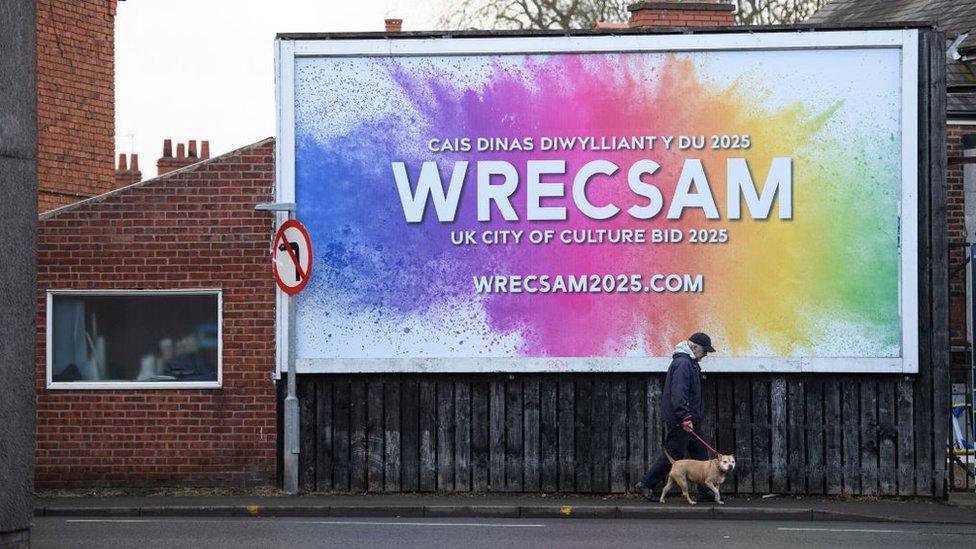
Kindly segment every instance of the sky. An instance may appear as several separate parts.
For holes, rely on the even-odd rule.
[[[174,144],[192,139],[210,141],[211,156],[216,156],[275,134],[274,71],[274,39],[277,32],[314,32],[383,31],[385,17],[402,17],[404,31],[433,29],[442,4],[441,0],[165,0],[129,0],[119,2],[116,21],[116,153],[139,153],[143,178],[156,176],[156,160],[161,156],[163,138],[173,138]]]

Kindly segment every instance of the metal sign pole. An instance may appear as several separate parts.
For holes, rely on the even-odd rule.
[[[287,294],[286,301],[288,314],[287,347],[287,394],[284,404],[283,484],[285,493],[289,495],[298,495],[298,465],[300,448],[299,441],[299,428],[300,422],[297,392],[294,346],[295,328],[294,296]],[[271,203],[257,205],[254,209],[259,210],[278,212],[287,212],[288,220],[295,219],[295,203]]]
[[[284,429],[285,433],[285,449],[283,453],[284,477],[284,492],[289,495],[297,495],[299,490],[298,486],[299,456],[300,451],[299,438],[300,413],[298,400],[294,345],[295,335],[295,319],[294,296],[288,294],[287,301],[288,320],[287,393],[284,405],[285,417]],[[288,214],[288,219],[294,219],[294,209],[289,209]]]

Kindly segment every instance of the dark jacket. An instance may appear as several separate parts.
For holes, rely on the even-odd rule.
[[[697,425],[701,422],[703,408],[700,371],[700,367],[697,360],[688,352],[682,352],[680,345],[678,350],[673,354],[665,382],[661,402],[661,414],[664,421],[672,423],[679,423],[689,418]]]

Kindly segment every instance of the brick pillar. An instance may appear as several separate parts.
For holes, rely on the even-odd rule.
[[[384,20],[385,26],[385,32],[391,33],[396,32],[401,32],[403,20],[398,18],[388,18]]]
[[[734,16],[735,7],[732,3],[709,1],[700,1],[696,2],[671,0],[662,2],[642,2],[630,5],[628,9],[631,13],[629,24],[630,28],[653,27],[714,27],[731,26],[735,25]]]

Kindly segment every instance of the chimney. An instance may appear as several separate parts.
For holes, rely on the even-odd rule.
[[[182,143],[177,143],[175,157],[173,156],[172,139],[164,139],[163,144],[163,154],[157,162],[158,175],[162,175],[209,158],[209,141],[201,141],[201,154],[198,158],[197,151],[197,140],[189,140],[186,144]]]
[[[130,154],[128,158],[126,154],[122,153],[119,155],[117,168],[115,172],[115,188],[121,188],[141,181],[141,173],[138,166],[138,154]]]
[[[396,33],[401,32],[401,29],[403,20],[396,18],[388,18],[384,20],[385,22],[385,31],[388,33]]]
[[[630,28],[667,27],[680,27],[684,28],[699,27],[720,27],[735,26],[734,15],[735,5],[727,2],[702,0],[698,1],[676,0],[657,2],[641,2],[630,5],[628,9],[631,13],[629,24]]]

